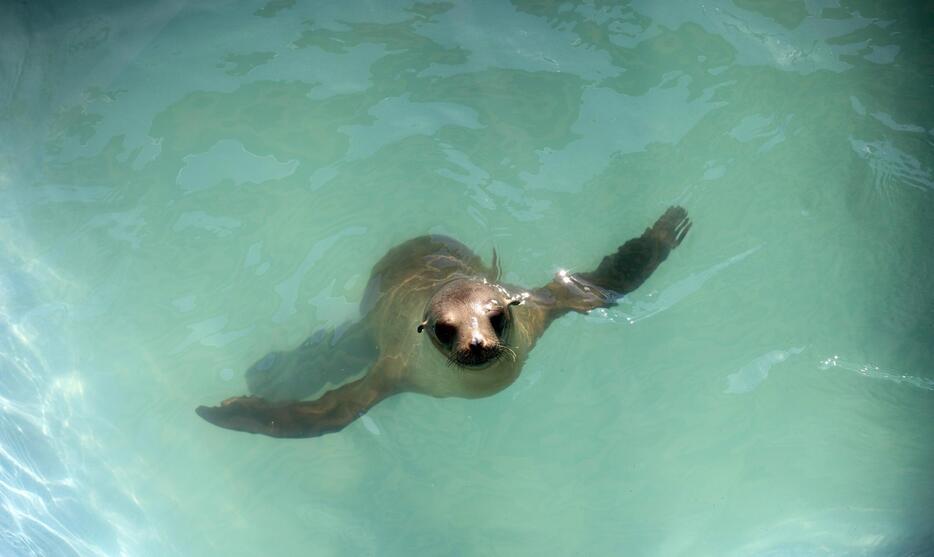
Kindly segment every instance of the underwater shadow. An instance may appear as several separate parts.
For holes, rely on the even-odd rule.
[[[332,387],[343,383],[369,366],[377,359],[378,351],[366,327],[359,322],[347,322],[333,329],[319,329],[293,350],[271,352],[254,363],[246,372],[246,381],[251,394],[275,401],[300,400],[316,394],[330,384]]]

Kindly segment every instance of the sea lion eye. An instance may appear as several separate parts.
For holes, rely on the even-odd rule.
[[[457,330],[455,326],[445,323],[440,322],[435,324],[434,329],[435,336],[441,344],[449,345],[452,343],[456,335]]]
[[[501,310],[494,313],[489,316],[489,320],[491,324],[497,335],[502,335],[505,325],[506,321],[505,316],[505,312]]]

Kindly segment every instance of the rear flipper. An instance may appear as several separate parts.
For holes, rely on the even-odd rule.
[[[333,330],[319,330],[294,349],[289,351],[271,352],[252,365],[245,374],[250,393],[272,401],[304,399],[317,393],[328,384],[340,384],[362,371],[376,360],[378,351],[366,327],[360,322],[349,322]]]
[[[554,309],[558,314],[568,311],[585,312],[595,308],[611,306],[619,297],[638,288],[668,256],[670,252],[682,242],[691,226],[685,209],[673,205],[649,228],[639,237],[628,240],[613,253],[603,258],[596,270],[589,272],[570,274],[563,272],[551,283],[543,289],[554,302]]]

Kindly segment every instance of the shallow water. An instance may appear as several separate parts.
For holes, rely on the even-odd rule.
[[[934,297],[929,284],[934,271],[934,69],[931,7],[912,2],[710,2],[682,5],[538,2],[426,3],[346,2],[319,5],[272,2],[5,4],[0,10],[0,326],[0,554],[56,556],[451,555],[647,555],[698,556],[929,555],[934,547]],[[688,208],[695,224],[688,238],[645,285],[612,309],[561,318],[537,346],[517,383],[492,398],[471,401],[404,395],[387,400],[341,434],[289,442],[220,430],[196,418],[193,408],[246,392],[244,370],[268,352],[293,347],[315,330],[338,325],[354,315],[371,266],[390,246],[426,231],[450,233],[488,258],[495,246],[509,281],[537,287],[560,269],[585,270],[676,202]]]

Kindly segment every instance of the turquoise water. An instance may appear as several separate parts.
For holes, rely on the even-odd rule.
[[[272,2],[6,3],[0,10],[0,555],[82,556],[433,555],[822,556],[930,555],[934,549],[934,151],[934,7],[916,2],[721,1],[665,6],[650,2],[307,3]],[[244,371],[256,360],[354,316],[371,266],[390,246],[427,231],[453,235],[487,258],[496,247],[508,281],[539,287],[559,269],[587,270],[619,243],[639,233],[671,204],[685,205],[695,224],[687,239],[645,285],[612,309],[564,317],[548,330],[514,385],[490,399],[465,400],[406,395],[390,398],[338,435],[291,442],[218,429],[197,418],[193,408],[245,393]]]

